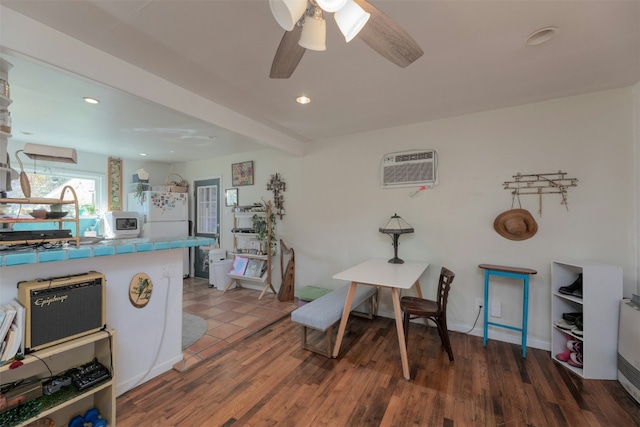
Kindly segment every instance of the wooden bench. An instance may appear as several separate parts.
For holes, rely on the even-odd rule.
[[[348,291],[350,285],[346,285],[310,302],[295,310],[291,314],[291,320],[302,325],[302,348],[324,355],[330,358],[332,353],[333,333],[333,326],[341,319]],[[372,319],[375,313],[374,297],[377,301],[378,288],[371,286],[357,286],[351,310],[368,301],[368,313],[363,313],[352,311],[352,314],[363,316],[367,318]],[[310,344],[307,339],[307,327],[326,333],[326,349]]]

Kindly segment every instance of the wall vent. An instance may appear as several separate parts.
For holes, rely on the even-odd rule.
[[[381,187],[385,188],[406,187],[423,185],[432,186],[437,184],[437,152],[434,150],[414,150],[387,154],[382,158],[380,172]]]

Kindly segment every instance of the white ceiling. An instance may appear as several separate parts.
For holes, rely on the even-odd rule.
[[[404,70],[382,58],[357,37],[347,45],[330,15],[327,20],[327,51],[307,51],[291,79],[275,80],[268,77],[273,56],[284,32],[271,16],[268,1],[228,0],[128,0],[124,1],[0,0],[0,4],[13,11],[2,15],[3,25],[20,13],[176,85],[195,100],[202,97],[268,129],[263,140],[255,130],[245,132],[242,123],[223,117],[193,117],[85,78],[38,63],[5,46],[2,53],[15,63],[10,75],[14,140],[73,146],[83,151],[133,158],[146,151],[148,159],[172,163],[254,150],[280,139],[302,143],[356,133],[631,85],[640,81],[640,1],[425,1],[379,0],[370,2],[405,28],[426,53]],[[524,39],[535,30],[548,26],[558,26],[559,34],[545,45],[527,46]],[[94,108],[77,101],[85,95],[100,98],[102,103]],[[302,93],[312,98],[311,104],[299,106],[294,99]],[[0,32],[0,46],[5,35]]]

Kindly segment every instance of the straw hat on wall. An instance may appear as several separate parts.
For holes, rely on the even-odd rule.
[[[502,236],[508,239],[518,241],[527,239],[536,234],[538,227],[536,222],[530,212],[524,209],[513,209],[506,211],[497,216],[494,222],[494,229]]]

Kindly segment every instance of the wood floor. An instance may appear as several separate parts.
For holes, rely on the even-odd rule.
[[[484,349],[481,338],[452,332],[451,339],[456,362],[450,363],[446,354],[441,351],[436,330],[422,325],[410,325],[408,352],[412,381],[403,380],[394,321],[383,317],[370,320],[351,317],[338,359],[331,359],[300,349],[300,328],[285,318],[183,373],[171,371],[117,398],[117,423],[119,427],[137,426],[484,426],[640,426],[640,407],[616,381],[582,380],[551,360],[548,352],[529,348],[526,360],[522,358],[519,346],[491,340]]]

